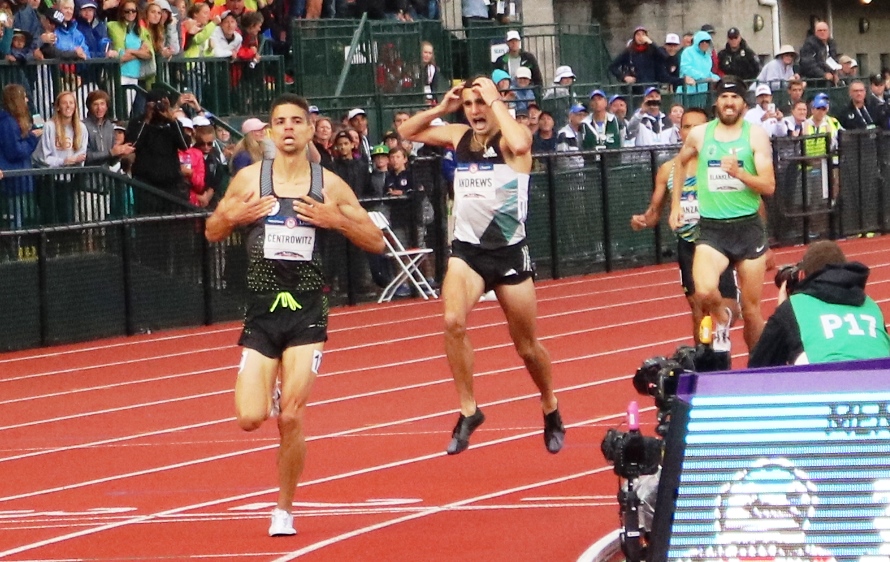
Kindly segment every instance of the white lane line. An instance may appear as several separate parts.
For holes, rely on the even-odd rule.
[[[232,393],[232,388],[218,391],[125,406],[52,418],[37,420],[6,426],[0,426],[0,431],[57,422],[67,420],[154,406],[223,394]],[[376,396],[452,382],[453,378],[443,378],[435,380],[352,395],[309,403],[316,406],[340,402],[372,396]],[[552,364],[556,365],[623,353],[665,344],[685,341],[689,338],[685,336],[657,342],[650,342],[640,345],[608,350],[579,356],[551,360]],[[319,376],[320,377],[369,370],[375,370],[444,358],[444,354],[423,358],[373,366]],[[524,369],[524,365],[516,365],[477,373],[473,376],[481,377]],[[511,342],[477,349],[477,352],[500,348],[513,347]],[[598,329],[590,329],[577,331],[572,333],[589,333]]]
[[[0,426],[0,431],[15,429],[40,425],[48,423],[52,423],[104,414],[119,412],[141,408],[162,405],[195,399],[216,396],[233,392],[233,390],[229,389],[179,397],[124,406],[69,415],[26,422],[5,426]]]
[[[4,405],[21,402],[33,402],[34,400],[64,396],[68,396],[80,393],[113,389],[139,384],[143,384],[212,373],[234,369],[237,365],[226,366],[158,376],[142,379],[118,382],[110,384],[100,385],[67,390],[6,400],[0,400],[0,405]]]
[[[136,364],[204,353],[216,352],[229,349],[238,349],[234,342],[230,345],[205,348],[199,348],[192,350],[103,363],[99,364],[48,371],[0,379],[0,383],[7,382],[13,382],[48,376],[73,373],[80,373],[87,370]],[[538,320],[562,317],[573,314],[581,314],[609,309],[619,306],[634,306],[659,301],[676,299],[676,294],[643,300],[633,300],[621,303],[613,303],[565,312],[538,315]],[[353,346],[335,347],[326,350],[326,354],[330,354],[391,344],[398,344],[428,337],[441,335],[441,330],[403,337],[386,339]],[[500,326],[504,324],[503,318],[499,316],[496,321],[471,326],[469,330],[474,331]],[[438,313],[424,317],[424,319],[438,318],[442,315]],[[379,324],[383,326],[393,326],[393,321]],[[413,319],[404,319],[399,322],[403,323]],[[357,328],[348,328],[343,331],[351,331]],[[574,295],[569,298],[575,298],[583,295]]]
[[[193,338],[203,338],[209,335],[238,331],[242,328],[239,323],[227,326],[223,323],[222,327],[207,328],[185,334],[165,335],[115,343],[102,343],[98,345],[73,349],[52,351],[14,358],[0,358],[0,364],[13,363],[37,359],[85,353],[116,348]],[[616,276],[627,278],[639,278],[654,275],[663,275],[667,271],[672,271],[672,262],[660,265],[652,265],[640,270],[625,270],[620,272],[590,276],[577,276],[566,279],[544,281],[535,288],[539,293],[576,285],[591,285],[602,282],[613,282]],[[379,313],[383,308],[371,305],[352,309],[342,308],[331,313],[332,318],[362,314]],[[589,293],[581,293],[574,295],[558,297],[544,297],[540,302],[615,291],[626,292],[628,288],[618,289],[594,290]],[[875,254],[883,256],[886,252],[882,250],[847,252],[848,259]],[[773,252],[777,258],[794,254],[804,249],[790,246]],[[427,305],[428,301],[402,302],[399,307],[406,308],[412,304]],[[420,320],[441,315],[437,313],[408,319],[407,321]],[[670,284],[675,286],[676,280],[643,286],[644,288]],[[355,327],[332,329],[331,333],[351,330]],[[391,325],[390,321],[361,326],[374,326]],[[878,264],[869,267],[874,269],[888,264]]]
[[[563,476],[521,486],[505,489],[439,506],[361,528],[309,545],[284,556],[277,558],[272,562],[288,562],[301,556],[340,542],[385,528],[459,508],[464,508],[471,504],[507,495],[557,484],[597,474],[613,468],[608,466]]]
[[[173,433],[225,423],[233,422],[237,419],[233,416],[226,418],[169,428],[148,432],[136,434],[79,444],[34,451],[9,457],[0,458],[0,463],[6,462],[50,454],[94,447],[111,444],[118,444],[127,441]]]
[[[78,538],[129,525],[141,523],[185,512],[277,493],[277,487],[175,508],[152,514],[135,517],[34,542],[0,552],[0,558],[29,551],[38,548]],[[346,479],[352,477],[404,466],[446,456],[446,452],[437,452],[329,476],[301,483],[300,487],[321,484]],[[540,431],[528,432],[472,445],[473,450],[488,447],[540,435]],[[603,421],[623,417],[626,413],[618,413],[565,425],[569,429]],[[495,492],[492,498],[514,492],[523,491],[526,487],[521,487],[514,490]],[[612,469],[612,466],[604,466],[582,474],[594,474]],[[582,475],[572,475],[563,479],[578,478]],[[481,496],[472,500],[479,501],[488,498]],[[454,504],[472,503],[465,500]],[[548,482],[559,483],[560,478]],[[349,431],[362,431],[362,428]]]
[[[87,481],[1,497],[0,502],[5,502],[52,493],[82,488],[94,485],[173,470],[175,469],[207,463],[213,461],[264,451],[277,449],[278,442],[271,444],[187,461],[100,478]],[[371,432],[377,429],[387,428],[397,425],[427,420],[455,414],[455,410],[447,410],[438,412],[349,429],[323,435],[307,437],[306,442],[331,439],[351,435]],[[628,375],[561,388],[557,392],[567,392],[629,379]],[[522,401],[540,396],[537,394],[528,394],[489,402],[482,406],[493,406]]]

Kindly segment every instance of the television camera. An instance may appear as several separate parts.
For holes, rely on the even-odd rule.
[[[685,372],[722,370],[728,368],[728,358],[701,343],[698,347],[680,346],[670,358],[659,356],[646,359],[633,376],[633,385],[639,394],[653,397],[657,410],[657,437],[643,436],[639,429],[637,404],[633,401],[628,410],[628,431],[608,430],[601,444],[601,449],[606,460],[613,464],[614,471],[621,479],[618,495],[621,528],[620,537],[622,550],[628,562],[638,562],[646,559],[646,549],[654,513],[663,448],[663,440],[669,429],[672,408],[676,399],[679,377]]]

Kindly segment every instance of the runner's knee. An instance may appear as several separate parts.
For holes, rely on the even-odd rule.
[[[255,415],[239,412],[237,416],[237,422],[240,428],[245,431],[254,431],[260,427],[267,417],[266,415]]]
[[[464,315],[453,313],[446,311],[444,315],[444,329],[447,337],[461,338],[466,335],[466,318]]]

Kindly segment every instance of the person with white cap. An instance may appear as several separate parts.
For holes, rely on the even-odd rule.
[[[639,25],[634,31],[632,39],[627,46],[610,64],[609,70],[621,83],[634,84],[634,93],[639,94],[648,86],[669,82],[664,62],[662,55],[654,45],[645,27]]]
[[[363,160],[368,168],[369,174],[372,168],[371,149],[371,143],[369,137],[369,132],[367,115],[364,109],[360,108],[354,108],[349,111],[347,115],[347,119],[351,127],[358,132],[360,136],[358,150],[359,148],[361,160]]]
[[[561,98],[574,97],[571,89],[577,78],[571,67],[567,65],[557,67],[553,82],[557,86],[547,88],[543,96],[543,99]]]
[[[185,187],[188,191],[189,202],[195,206],[206,207],[209,203],[209,197],[205,195],[206,186],[205,181],[205,165],[202,151],[193,145],[195,130],[194,122],[189,117],[179,117],[178,119],[189,146],[184,150],[179,151],[180,167]]]
[[[153,43],[156,54],[166,59],[168,59],[180,53],[180,43],[179,22],[173,8],[167,0],[155,0],[146,6],[146,21]]]
[[[534,90],[531,86],[531,70],[526,67],[520,67],[517,71],[514,80],[514,85],[512,89],[515,95],[514,108],[518,111],[528,111],[529,103],[535,102],[535,94]]]
[[[800,76],[795,70],[794,66],[798,56],[796,51],[793,46],[785,44],[781,46],[775,54],[775,58],[764,66],[761,70],[756,79],[756,83],[764,83],[770,86],[771,89],[777,89],[782,87],[782,83],[794,80],[799,80]]]
[[[663,47],[659,47],[659,51],[663,60],[663,64],[668,83],[675,88],[682,85],[683,81],[679,74],[680,60],[680,53],[682,49],[681,41],[679,35],[675,33],[667,33]]]
[[[324,345],[328,337],[328,310],[321,245],[323,229],[339,233],[360,249],[379,254],[385,249],[382,233],[359,203],[350,187],[334,173],[308,161],[306,147],[312,140],[314,129],[309,120],[307,102],[294,94],[284,94],[273,100],[270,113],[271,135],[277,150],[277,157],[247,166],[234,178],[213,214],[206,221],[205,236],[209,242],[222,242],[238,228],[246,227],[247,264],[246,285],[251,291],[239,344],[244,348],[235,383],[235,413],[239,427],[245,431],[256,431],[275,414],[280,440],[277,458],[278,492],[268,531],[269,536],[295,536],[293,502],[306,460],[306,412],[310,391],[321,369]]]
[[[758,84],[755,89],[755,104],[749,108],[745,114],[744,119],[753,124],[761,126],[771,137],[785,136],[787,133],[787,129],[783,113],[777,109],[773,101],[772,91],[768,85],[764,84]]]
[[[511,338],[540,394],[545,446],[552,455],[563,448],[565,431],[554,390],[550,357],[538,338],[536,324],[537,310],[532,263],[526,238],[525,226],[532,159],[532,133],[512,117],[495,84],[481,75],[451,89],[438,106],[416,114],[398,128],[402,137],[433,145],[455,147],[457,166],[454,183],[454,238],[442,290],[445,312],[445,350],[458,395],[459,415],[446,451],[450,455],[458,454],[468,449],[470,435],[486,420],[474,396],[473,350],[467,327],[468,316],[485,293],[493,289],[507,320]],[[431,127],[432,120],[461,110],[468,123]]]
[[[535,87],[543,87],[543,78],[540,70],[540,66],[535,56],[531,53],[522,49],[521,37],[518,31],[514,30],[509,30],[506,35],[506,40],[508,48],[508,52],[496,60],[494,64],[494,68],[508,72],[512,78],[516,78],[518,68],[523,67],[528,68],[531,74],[531,80]]]

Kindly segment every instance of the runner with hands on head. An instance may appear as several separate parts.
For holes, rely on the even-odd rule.
[[[549,453],[558,453],[562,448],[565,432],[553,388],[550,356],[536,336],[537,306],[533,278],[534,274],[525,237],[532,139],[530,131],[511,116],[493,81],[481,75],[449,90],[439,105],[415,115],[399,126],[399,134],[404,138],[431,145],[456,147],[457,168],[454,182],[455,196],[453,214],[455,218],[454,238],[443,285],[445,348],[460,402],[460,414],[447,449],[448,454],[458,454],[468,448],[470,435],[486,419],[475,400],[473,384],[474,352],[467,331],[467,316],[484,293],[493,289],[505,316],[514,346],[540,393],[544,422],[544,442]],[[431,126],[432,121],[462,109],[469,125],[457,124]]]

